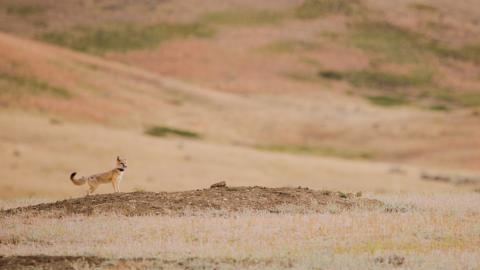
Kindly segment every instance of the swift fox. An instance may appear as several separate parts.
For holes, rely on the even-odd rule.
[[[76,185],[82,185],[86,183],[89,185],[89,190],[87,191],[87,195],[92,194],[97,188],[101,184],[112,183],[113,189],[114,187],[114,192],[120,192],[119,185],[122,179],[124,173],[127,166],[126,159],[117,156],[116,163],[116,168],[106,172],[89,176],[83,176],[77,179],[75,179],[76,172],[73,172],[70,176],[71,181]]]

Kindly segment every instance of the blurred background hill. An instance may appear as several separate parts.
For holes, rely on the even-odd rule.
[[[122,186],[124,191],[141,190],[161,191],[202,188],[213,182],[224,180],[230,185],[305,186],[313,188],[379,192],[400,191],[465,190],[477,188],[480,162],[480,7],[476,1],[420,0],[385,1],[379,0],[330,0],[230,1],[78,0],[61,1],[0,0],[0,197],[31,196],[60,197],[82,195],[84,191],[69,182],[68,175],[74,170],[84,175],[111,169],[118,154],[129,159],[129,167]],[[442,175],[471,177],[467,184],[453,184],[448,181],[426,181],[420,176],[426,172]],[[110,192],[111,187],[102,187],[101,191]]]

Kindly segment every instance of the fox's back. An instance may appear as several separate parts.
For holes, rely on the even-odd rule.
[[[91,181],[95,181],[99,183],[108,183],[112,182],[117,179],[115,178],[117,177],[115,172],[113,170],[93,175],[89,177],[90,182]]]

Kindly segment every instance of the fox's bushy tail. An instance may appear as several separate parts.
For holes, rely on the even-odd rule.
[[[84,177],[80,177],[82,178],[76,179],[74,178],[76,174],[76,172],[73,172],[70,176],[70,180],[71,180],[73,184],[78,185],[82,185],[86,183],[86,178]]]

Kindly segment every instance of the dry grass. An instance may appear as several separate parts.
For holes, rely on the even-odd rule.
[[[474,269],[480,266],[480,253],[477,248],[480,242],[478,221],[480,217],[480,212],[477,207],[480,202],[479,194],[465,193],[466,194],[414,195],[385,195],[379,196],[392,205],[372,212],[357,210],[324,214],[296,214],[288,211],[280,214],[271,214],[259,212],[250,212],[220,216],[207,212],[182,217],[160,216],[135,217],[109,216],[72,217],[59,220],[39,217],[21,218],[16,217],[0,219],[0,225],[3,229],[0,233],[0,254],[11,255],[45,254],[50,255],[95,255],[109,258],[156,257],[173,260],[194,257],[222,260],[226,259],[270,261],[278,268],[311,269],[317,267],[330,269],[381,268],[386,266],[375,262],[375,258],[395,255],[406,258],[402,267],[409,269]]]
[[[23,207],[31,205],[36,205],[38,204],[52,202],[52,199],[38,198],[15,198],[17,199],[1,200],[0,201],[0,210],[4,210],[14,208]]]

